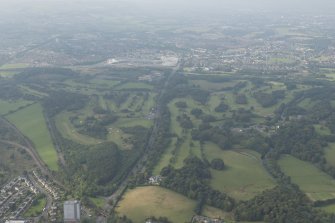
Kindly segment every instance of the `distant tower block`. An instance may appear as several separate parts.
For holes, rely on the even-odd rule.
[[[75,200],[76,201],[65,201],[64,206],[64,223],[76,223],[80,222],[80,202]]]

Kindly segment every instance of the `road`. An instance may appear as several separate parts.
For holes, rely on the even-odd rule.
[[[25,137],[16,127],[16,126],[11,123],[5,119],[1,117],[0,116],[0,121],[2,121],[8,125],[17,135],[21,138],[25,145],[22,145],[16,142],[0,139],[0,143],[12,146],[18,148],[22,149],[29,154],[43,175],[47,175],[54,182],[59,186],[62,188],[65,188],[64,185],[55,179],[45,163],[41,160],[40,156],[39,156],[30,140]],[[39,220],[41,216],[45,216],[47,220],[48,213],[53,201],[52,195],[47,192],[34,178],[35,177],[28,175],[31,180],[31,181],[40,191],[46,195],[47,201],[46,207],[41,215],[35,219],[35,223]]]
[[[106,199],[113,204],[111,205],[107,204],[106,209],[114,209],[116,206],[120,196],[122,196],[123,192],[127,189],[127,184],[128,186],[130,176],[134,176],[138,173],[143,172],[145,169],[144,163],[147,161],[148,155],[147,157],[147,152],[151,149],[155,141],[158,127],[159,123],[158,121],[160,116],[160,109],[156,104],[156,116],[154,120],[154,124],[142,156],[140,157],[132,169],[127,175],[119,186],[117,190],[110,196]],[[160,100],[167,89],[168,84],[171,79],[177,72],[180,68],[180,62],[171,72],[168,77],[164,85],[164,86],[160,91],[158,97],[158,101]]]
[[[32,151],[32,149],[17,143],[11,141],[3,140],[0,139],[0,143],[1,143],[9,145],[25,150],[32,158],[37,165],[40,170],[45,174],[49,174],[49,173],[46,169],[48,168],[45,165],[36,154],[36,152]]]
[[[49,176],[56,184],[62,188],[66,189],[63,184],[55,179],[45,163],[43,161],[38,154],[32,142],[23,135],[17,127],[4,118],[0,116],[0,121],[2,121],[8,125],[23,141],[25,145],[22,145],[18,143],[6,140],[0,140],[0,142],[10,145],[16,146],[23,149],[29,153],[43,174]]]
[[[57,137],[55,135],[53,127],[50,121],[48,116],[44,113],[44,117],[46,121],[47,127],[49,131],[50,135],[53,140],[54,145],[58,155],[58,159],[60,163],[64,168],[66,165],[63,153],[60,148],[61,148],[58,141]]]
[[[36,217],[34,220],[35,222],[39,222],[42,216],[44,216],[46,220],[48,217],[48,209],[49,211],[51,207],[53,202],[52,196],[37,182],[32,174],[28,174],[28,177],[29,179],[35,187],[39,189],[42,193],[46,195],[46,201],[47,199],[46,205],[44,210],[43,208],[43,211],[40,216]]]
[[[0,142],[4,143],[8,145],[16,146],[17,147],[25,150],[33,159],[39,168],[42,172],[44,174],[51,176],[51,175],[48,168],[44,162],[41,159],[35,149],[33,145],[16,127],[16,126],[11,123],[7,120],[3,118],[0,117],[0,120],[7,124],[23,141],[25,145],[18,144],[18,143],[6,140],[0,140]]]

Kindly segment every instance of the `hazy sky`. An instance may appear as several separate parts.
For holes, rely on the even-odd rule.
[[[165,7],[168,10],[176,9],[191,10],[197,10],[201,11],[206,10],[224,10],[229,9],[234,10],[268,10],[280,12],[280,11],[284,12],[288,10],[301,11],[316,11],[320,12],[325,11],[331,11],[335,9],[335,0],[65,0],[0,0],[0,7],[8,6],[11,7],[19,7],[20,5],[24,6],[28,9],[37,5],[44,5],[48,4],[52,6],[56,5],[60,6],[82,7],[83,5],[102,6],[108,7],[107,5],[119,4],[127,5],[130,7],[142,7],[151,10],[160,9]]]

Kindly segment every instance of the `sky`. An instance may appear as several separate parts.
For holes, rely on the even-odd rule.
[[[176,20],[184,18],[191,20],[198,18],[225,19],[231,14],[239,14],[244,13],[258,15],[261,13],[268,13],[269,15],[306,14],[313,14],[317,15],[328,14],[335,14],[335,0],[0,0],[0,19],[4,20],[9,19],[20,21],[25,21],[25,16],[29,18],[33,16],[37,18],[41,15],[47,15],[57,17],[65,15],[69,18],[73,15],[85,16],[86,14],[109,15],[116,17],[128,16],[152,18],[175,18]]]
[[[133,8],[140,7],[137,9],[155,10],[164,8],[168,10],[176,9],[175,10],[195,11],[206,11],[213,10],[217,11],[230,9],[231,10],[238,10],[261,11],[266,10],[278,12],[293,11],[304,12],[309,11],[314,11],[321,12],[325,11],[329,12],[335,9],[335,0],[0,0],[0,6],[2,7],[7,6],[7,8],[13,7],[17,7],[21,5],[27,7],[27,9],[43,4],[44,5],[49,5],[51,10],[56,4],[58,7],[67,6],[73,7],[92,6],[92,7],[101,5],[107,7],[115,5],[115,4],[128,6]]]

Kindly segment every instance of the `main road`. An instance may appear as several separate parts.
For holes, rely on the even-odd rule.
[[[165,93],[167,89],[168,84],[171,79],[177,72],[180,68],[181,67],[181,63],[179,62],[177,66],[174,68],[172,70],[166,79],[163,88],[159,91],[157,99],[156,108],[156,113],[154,121],[154,124],[151,130],[150,135],[146,144],[143,154],[136,162],[136,163],[133,168],[129,171],[127,175],[124,179],[119,185],[118,189],[110,196],[107,198],[108,204],[106,205],[106,209],[113,209],[117,206],[118,201],[124,192],[126,190],[130,180],[130,177],[142,172],[145,170],[145,165],[144,165],[147,160],[148,156],[148,153],[152,148],[155,141],[159,124],[160,116],[161,116],[160,112],[159,102]]]

